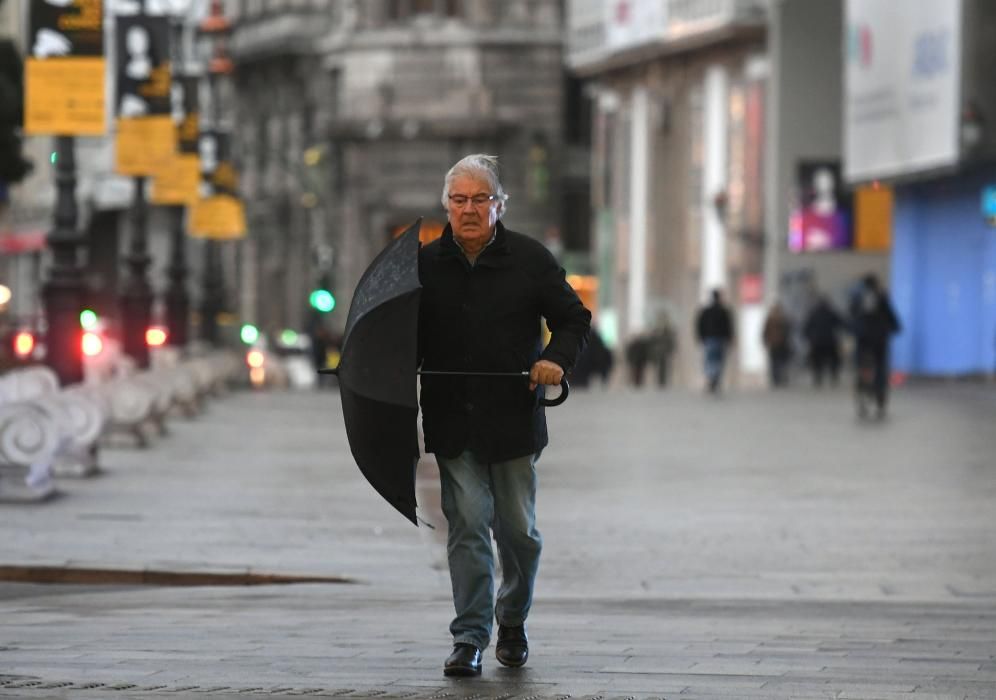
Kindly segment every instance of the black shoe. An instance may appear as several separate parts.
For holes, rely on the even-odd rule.
[[[528,641],[524,625],[512,626],[499,625],[498,636],[496,647],[496,658],[503,665],[509,667],[522,667],[528,659]]]
[[[444,676],[467,677],[480,675],[482,670],[482,657],[481,652],[476,646],[466,643],[456,643],[451,654],[444,663]]]

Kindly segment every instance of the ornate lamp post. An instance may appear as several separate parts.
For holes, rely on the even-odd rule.
[[[230,74],[233,69],[233,62],[228,58],[225,39],[231,30],[231,23],[225,18],[222,0],[212,0],[209,13],[201,23],[198,29],[202,37],[211,44],[210,55],[207,64],[207,73],[209,84],[211,115],[210,121],[213,128],[218,131],[221,121],[220,92],[218,82],[220,76]],[[201,338],[213,346],[219,343],[217,316],[224,308],[224,285],[220,251],[218,242],[207,238],[204,242],[204,257],[203,288],[201,310]]]
[[[170,239],[171,251],[170,262],[167,270],[168,284],[164,298],[166,322],[169,332],[167,338],[170,345],[177,348],[182,348],[187,344],[188,336],[190,300],[186,284],[188,269],[186,261],[186,235],[184,225],[185,206],[170,206]],[[174,81],[183,79],[186,74],[186,58],[183,43],[184,22],[191,0],[169,0],[169,9],[172,22],[172,68]]]
[[[79,316],[83,306],[82,297],[84,288],[77,253],[83,241],[77,230],[78,208],[75,195],[76,185],[75,146],[73,136],[56,136],[55,141],[55,176],[57,195],[54,217],[54,228],[48,236],[48,244],[53,254],[49,277],[42,290],[48,328],[46,335],[46,362],[55,372],[63,385],[83,381],[83,369],[81,349],[81,330]]]

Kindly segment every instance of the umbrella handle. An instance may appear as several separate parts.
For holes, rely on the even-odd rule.
[[[540,399],[540,405],[547,407],[557,406],[563,403],[568,397],[570,388],[568,380],[565,374],[560,383],[561,389],[560,395],[552,399],[545,398]]]

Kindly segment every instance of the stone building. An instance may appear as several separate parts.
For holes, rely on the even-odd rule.
[[[592,146],[592,251],[600,281],[597,326],[610,345],[622,348],[668,321],[677,332],[677,350],[672,375],[679,384],[697,385],[701,382],[700,357],[693,331],[696,312],[712,288],[721,288],[734,307],[738,338],[737,355],[730,363],[734,383],[764,370],[764,356],[760,344],[760,323],[763,318],[763,276],[764,213],[763,178],[766,75],[766,3],[755,0],[572,0],[568,5],[568,64],[595,97]]]
[[[333,290],[339,303],[327,321],[341,330],[352,291],[365,267],[394,234],[422,216],[425,236],[437,235],[446,221],[440,199],[443,175],[451,164],[467,153],[485,152],[499,155],[504,185],[510,197],[506,224],[557,246],[587,250],[587,164],[583,148],[569,151],[565,145],[565,79],[562,50],[562,3],[555,0],[240,0],[229,6],[235,27],[230,49],[236,64],[236,127],[250,232],[245,257],[258,276],[258,319],[265,330],[309,326],[308,290],[324,280]],[[582,224],[561,235],[565,220],[574,222],[580,205]]]

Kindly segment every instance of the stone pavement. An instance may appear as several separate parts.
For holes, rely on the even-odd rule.
[[[0,583],[0,697],[40,698],[215,697],[282,695],[439,699],[537,697],[826,698],[996,698],[996,401],[989,386],[902,389],[885,424],[858,424],[846,392],[743,393],[716,400],[690,393],[576,391],[565,405],[549,411],[553,441],[540,463],[539,523],[546,544],[530,627],[533,651],[526,669],[502,669],[487,652],[482,679],[448,680],[441,675],[451,608],[431,459],[420,467],[419,498],[436,531],[410,526],[366,485],[348,455],[335,393],[233,393],[195,421],[173,421],[171,435],[146,451],[114,447],[103,452],[104,475],[60,484],[64,497],[39,505],[0,505],[0,565],[342,577],[354,583],[192,587]]]

